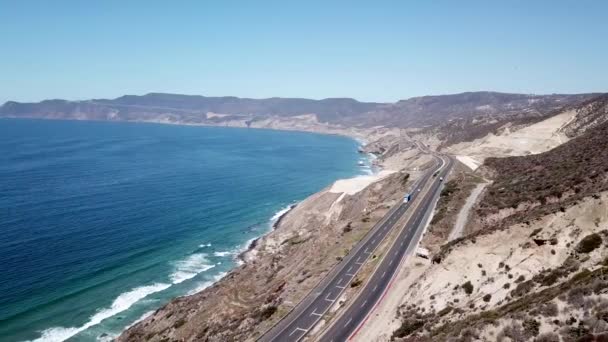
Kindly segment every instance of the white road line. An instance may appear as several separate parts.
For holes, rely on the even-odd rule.
[[[392,265],[392,264],[394,260],[395,259],[391,259],[389,263],[389,266]]]
[[[307,330],[300,328],[295,328],[289,336],[291,336],[298,331],[302,331],[306,333],[309,330]]]
[[[384,273],[383,271],[382,278],[386,275],[386,270]]]
[[[347,287],[343,286],[337,286],[337,284],[335,287],[340,289],[344,289]]]
[[[352,268],[352,264],[347,271],[348,272],[350,272]]]
[[[362,304],[360,307],[361,307],[362,309],[367,302],[367,298]]]
[[[346,274],[346,276],[348,276],[352,277],[356,274]]]
[[[352,321],[352,317],[350,317],[350,319],[345,323],[344,327],[347,327],[350,323]]]
[[[375,243],[375,239],[374,238],[371,242],[373,245]]]
[[[374,290],[371,290],[375,292],[378,286],[377,284],[373,289]]]
[[[327,298],[329,297],[329,294],[328,294],[325,299],[325,300],[333,303],[334,301],[335,303],[335,299],[331,299]]]
[[[322,314],[316,313],[316,309],[310,314],[313,315],[321,317],[324,315]]]

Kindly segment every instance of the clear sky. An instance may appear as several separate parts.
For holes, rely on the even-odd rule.
[[[318,98],[351,97],[368,101],[393,101],[414,96],[480,90],[531,93],[608,92],[608,1],[356,1],[287,1],[234,1],[228,0],[206,1],[61,1],[0,0],[0,100],[35,101],[51,98],[79,99],[116,97],[125,94],[144,94],[150,92],[166,92],[214,96],[227,95],[256,98],[277,96]]]

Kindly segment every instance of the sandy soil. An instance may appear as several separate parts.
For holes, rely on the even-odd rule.
[[[468,167],[473,171],[475,171],[481,164],[481,162],[472,158],[468,156],[465,156],[459,155],[455,157],[462,163]]]
[[[395,172],[391,170],[384,170],[372,175],[363,175],[348,179],[342,179],[335,182],[329,190],[329,192],[334,193],[344,193],[349,195],[353,195],[359,192],[371,184],[382,179]]]
[[[572,252],[572,248],[586,235],[606,229],[608,218],[608,193],[603,193],[599,199],[589,198],[563,212],[548,215],[528,226],[524,224],[478,237],[475,242],[464,242],[456,248],[439,264],[424,264],[423,270],[415,270],[419,277],[406,277],[399,287],[402,294],[399,305],[415,304],[426,312],[437,312],[449,306],[462,309],[445,316],[443,322],[447,323],[484,310],[488,310],[509,300],[508,294],[516,286],[515,280],[521,276],[527,280],[544,270],[559,267]],[[581,268],[586,267],[592,270],[595,265],[606,257],[607,251],[601,248],[590,254],[590,258],[581,263]],[[395,328],[395,311],[392,316],[388,314],[380,315],[368,324],[387,328]],[[539,230],[533,238],[547,240],[556,239],[557,243],[537,245],[530,235],[534,230]],[[466,294],[462,289],[462,284],[469,281],[473,286],[472,294]],[[488,302],[481,299],[488,294],[492,296]],[[389,341],[382,338],[378,341]]]
[[[411,257],[403,264],[396,282],[386,298],[376,309],[374,313],[355,337],[354,341],[390,341],[391,333],[401,325],[396,313],[399,307],[415,304],[427,312],[437,312],[449,306],[462,309],[462,313],[446,315],[445,322],[462,318],[481,309],[487,310],[506,301],[510,291],[516,286],[515,280],[521,276],[528,280],[545,269],[559,267],[570,254],[573,247],[584,236],[607,228],[608,214],[608,193],[603,193],[599,199],[589,198],[561,213],[547,215],[529,226],[521,224],[477,238],[475,243],[465,242],[453,250],[441,264],[433,264],[423,259]],[[606,257],[606,251],[598,249],[584,265],[590,267]],[[534,237],[548,240],[553,238],[557,239],[557,244],[536,245],[529,234],[536,230],[540,230]],[[454,288],[468,281],[473,285],[473,291],[469,296],[461,289]],[[502,322],[501,325],[485,332],[486,337],[496,336],[497,331],[509,322]],[[491,298],[487,303],[481,298],[490,293]],[[541,332],[551,330],[546,326],[542,326]],[[469,309],[472,304],[476,309]]]
[[[448,238],[448,241],[461,237],[469,217],[470,211],[485,187],[489,183],[481,183],[476,186],[471,193],[467,199],[464,205],[458,214],[455,225]]]
[[[524,155],[541,153],[549,150],[569,140],[569,138],[562,132],[562,128],[570,122],[575,114],[575,111],[567,111],[542,121],[516,130],[506,125],[503,131],[500,135],[490,134],[482,138],[469,142],[465,142],[453,145],[446,149],[446,152],[459,156],[458,159],[474,170],[478,164],[479,165],[488,157],[498,157]]]

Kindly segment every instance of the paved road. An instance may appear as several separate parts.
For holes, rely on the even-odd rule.
[[[309,332],[334,304],[353,279],[362,266],[411,205],[419,201],[418,197],[424,196],[422,205],[418,207],[392,247],[383,259],[378,269],[364,287],[354,303],[323,336],[323,340],[332,341],[345,341],[363,320],[380,297],[396,270],[411,241],[421,234],[423,220],[430,210],[440,188],[439,176],[445,177],[452,164],[451,158],[445,158],[445,165],[439,157],[436,168],[426,174],[422,179],[415,183],[411,190],[412,198],[409,203],[399,203],[366,235],[328,276],[284,319],[268,332],[260,338],[260,342],[275,341],[279,342],[288,341],[299,341]],[[418,189],[423,189],[430,180],[432,184],[429,191],[418,192]],[[440,174],[433,178],[433,173],[440,167]]]
[[[425,192],[421,202],[412,214],[402,230],[374,273],[356,298],[345,311],[321,337],[320,341],[346,341],[365,320],[387,289],[393,277],[397,273],[401,261],[411,245],[415,246],[423,232],[424,227],[438,197],[442,186],[439,176],[445,179],[453,164],[452,158],[444,157],[445,163],[436,177],[431,177],[431,187]]]

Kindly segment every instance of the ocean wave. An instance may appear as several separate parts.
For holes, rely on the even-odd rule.
[[[290,204],[280,210],[273,215],[270,220],[272,226],[277,220],[278,220],[292,208],[293,204]]]
[[[200,273],[208,270],[215,267],[207,258],[206,260],[207,254],[203,253],[197,253],[189,256],[183,260],[179,261],[175,263],[175,268],[174,272],[170,276],[171,282],[174,284],[178,284],[186,280],[190,279],[194,277]]]
[[[224,257],[228,256],[233,255],[237,252],[235,251],[217,251],[213,253],[214,256],[219,257]]]
[[[149,295],[158,292],[162,291],[170,287],[170,284],[162,283],[154,284],[135,288],[130,291],[120,294],[113,302],[109,308],[102,309],[89,318],[85,324],[79,327],[54,327],[42,331],[41,336],[32,342],[57,342],[64,341],[89,328],[100,323],[104,320],[128,309],[134,304]]]

